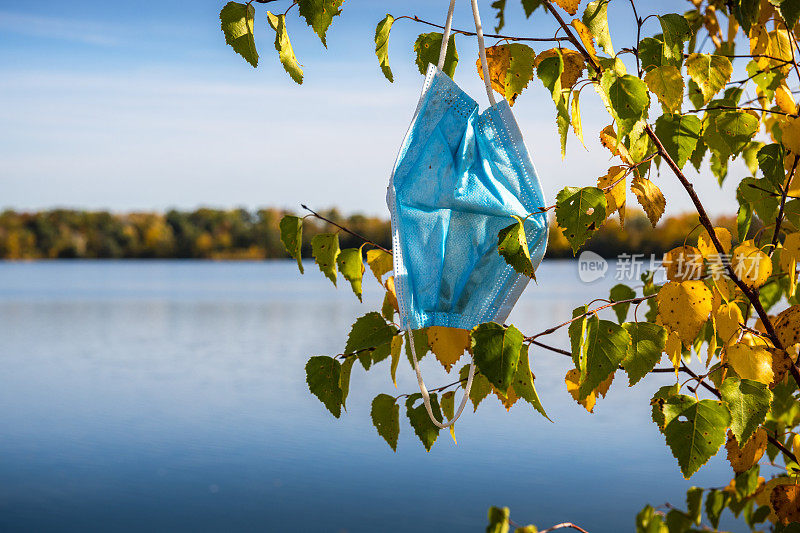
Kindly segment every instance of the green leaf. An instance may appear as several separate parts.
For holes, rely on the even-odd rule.
[[[279,54],[279,59],[285,70],[297,84],[302,84],[303,78],[303,71],[298,63],[293,50],[286,27],[285,20],[285,14],[275,15],[268,11],[267,16],[270,26],[276,31],[276,35],[274,45]]]
[[[765,179],[750,178],[748,177],[741,180],[737,189],[736,198],[740,205],[745,206],[754,211],[762,221],[771,222],[775,219],[778,208],[779,201],[777,196],[773,194],[774,190],[770,182]]]
[[[727,505],[730,498],[729,494],[723,490],[711,489],[706,498],[706,514],[712,526],[716,529],[718,528],[721,514]]]
[[[652,419],[658,427],[660,432],[664,432],[665,419],[663,411],[664,402],[668,399],[678,394],[678,384],[660,387],[654,395],[651,400],[652,414],[651,412]]]
[[[701,133],[702,123],[697,116],[672,114],[667,113],[657,119],[655,133],[674,162],[682,169],[695,149]]]
[[[336,285],[337,281],[337,259],[340,252],[338,234],[332,233],[323,233],[314,236],[311,241],[312,249],[312,254],[322,273]]]
[[[628,300],[635,298],[636,294],[634,290],[628,286],[623,284],[618,284],[611,288],[609,298],[613,302]],[[621,323],[625,321],[630,306],[630,302],[616,305],[613,308],[617,316],[619,322]]]
[[[717,452],[725,441],[727,428],[731,419],[729,411],[721,401],[704,399],[699,401],[694,397],[683,395],[677,395],[664,400],[662,410],[664,417],[664,431],[666,442],[679,464],[684,477],[688,479]]]
[[[639,57],[642,70],[646,72],[654,68],[662,67],[663,63],[663,54],[664,44],[662,40],[657,39],[650,37],[646,37],[641,40],[639,46]]]
[[[392,338],[390,352],[391,357],[390,370],[390,374],[395,387],[397,387],[396,378],[396,371],[398,367],[400,358],[400,353],[402,348],[403,342],[403,337],[400,335],[396,335]]]
[[[656,95],[658,99],[669,112],[680,112],[683,97],[684,85],[682,76],[679,69],[672,65],[666,65],[653,68],[646,73],[644,79],[649,90]]]
[[[539,413],[552,422],[546,413],[544,408],[539,398],[534,385],[533,375],[530,369],[529,357],[528,353],[529,349],[528,345],[523,345],[520,352],[519,361],[513,379],[513,387],[515,394],[532,405]]]
[[[352,368],[355,362],[355,357],[347,357],[341,365],[340,374],[339,385],[342,392],[342,401],[341,399],[342,406],[346,409],[346,400],[349,394],[349,390]]]
[[[631,132],[635,124],[646,117],[650,102],[647,86],[642,80],[634,76],[628,74],[621,76],[617,76],[608,88],[607,95],[618,124],[618,138],[621,138]]]
[[[672,13],[664,15],[658,17],[662,28],[664,44],[663,53],[664,62],[680,68],[683,60],[683,52],[685,43],[691,36],[692,32],[688,22],[682,15]]]
[[[337,258],[337,265],[344,278],[350,282],[353,291],[361,302],[362,300],[362,281],[365,268],[364,267],[360,248],[348,248],[341,251]]]
[[[667,533],[668,529],[663,520],[661,515],[657,513],[653,507],[647,504],[636,516],[636,533]]]
[[[349,333],[344,353],[351,354],[363,351],[371,362],[371,356],[373,351],[383,347],[390,350],[393,337],[397,334],[397,329],[393,326],[387,324],[384,318],[377,312],[370,312],[357,319],[353,325]],[[368,369],[369,364],[362,361],[366,369]]]
[[[585,369],[585,353],[586,345],[585,340],[587,328],[587,318],[588,306],[584,305],[572,310],[572,316],[573,320],[568,327],[568,332],[570,340],[572,357],[575,367],[583,372]]]
[[[255,11],[252,5],[235,2],[228,2],[222,9],[220,13],[221,28],[225,36],[226,42],[230,46],[249,63],[255,68],[258,63],[258,56],[254,39],[254,15]]]
[[[371,410],[371,416],[373,424],[377,430],[379,435],[388,443],[392,450],[396,452],[399,434],[399,408],[394,397],[386,394],[380,394],[373,399]]]
[[[757,154],[758,165],[762,172],[764,178],[772,184],[776,189],[781,187],[785,179],[786,172],[784,166],[784,161],[785,153],[782,145],[774,143],[765,146],[760,149]]]
[[[416,54],[416,63],[421,74],[426,75],[428,64],[436,65],[438,61],[442,39],[442,33],[433,32],[419,35],[414,44],[414,50]],[[455,44],[455,38],[453,33],[449,36],[448,46],[442,71],[452,78],[454,74],[458,61],[458,56]]]
[[[562,159],[565,153],[567,136],[570,122],[567,98],[561,84],[561,78],[564,68],[564,61],[560,50],[556,49],[556,53],[552,56],[547,57],[539,62],[536,68],[538,77],[546,88],[550,91],[552,99],[556,105],[557,115],[556,120],[561,142],[561,147]]]
[[[759,66],[757,60],[752,60],[747,64],[746,69],[748,76],[752,78],[757,87],[763,92],[767,100],[772,100],[777,89],[785,78],[785,76],[779,69],[762,70]]]
[[[702,498],[704,489],[700,487],[691,487],[687,492],[686,496],[687,510],[687,514],[690,518],[692,522],[698,525],[701,523],[702,515]]]
[[[701,137],[698,141],[695,149],[690,157],[690,161],[695,169],[699,172],[701,166],[707,151],[707,147]]]
[[[441,409],[446,420],[453,420],[455,413],[455,391],[451,390],[444,393],[441,398]],[[454,442],[458,444],[455,436],[455,423],[449,425],[449,431]]]
[[[326,356],[315,356],[310,358],[305,367],[306,373],[306,379],[310,392],[315,395],[336,418],[339,418],[341,414],[342,398],[342,391],[340,387],[340,381],[341,365],[336,359]]]
[[[686,60],[686,66],[687,72],[693,81],[697,83],[702,93],[702,102],[701,106],[710,101],[712,97],[722,89],[730,80],[732,72],[732,66],[730,60],[726,57],[718,55],[692,53]],[[698,108],[697,104],[693,101]]]
[[[758,22],[760,10],[760,0],[732,0],[732,11],[736,19],[746,33],[749,33],[752,25]]]
[[[751,206],[746,204],[740,206],[737,212],[737,236],[740,242],[746,240],[752,222],[753,210]]]
[[[323,44],[327,49],[326,37],[326,33],[332,22],[334,17],[341,13],[341,6],[344,0],[297,0],[300,15],[304,18],[308,24],[320,38]]]
[[[495,0],[491,5],[492,8],[496,9],[496,14],[497,24],[494,31],[498,32],[504,27],[505,23],[505,14],[506,0]]]
[[[503,82],[504,88],[504,96],[512,105],[518,96],[528,85],[534,74],[534,66],[536,58],[536,53],[532,48],[524,44],[518,43],[510,43],[491,48],[494,50],[502,50],[502,52],[508,54],[508,65]],[[492,65],[491,58],[489,64]]]
[[[720,387],[720,391],[723,401],[731,413],[731,429],[737,441],[742,446],[747,442],[758,427],[764,422],[772,401],[772,394],[767,385],[750,379],[741,379],[731,376],[726,378]]]
[[[476,369],[473,380],[472,388],[470,389],[469,396],[470,400],[473,404],[474,412],[477,411],[478,406],[492,391],[492,386],[488,379]],[[459,378],[465,381],[468,377],[469,365],[464,365],[459,372]]]
[[[776,5],[788,28],[794,28],[800,18],[800,2],[796,0],[782,0],[777,2],[773,1],[772,3]]]
[[[501,230],[498,235],[498,252],[505,260],[510,265],[518,272],[531,278],[535,278],[534,267],[531,260],[524,228],[524,222],[518,217],[514,216],[517,222]]]
[[[521,0],[522,5],[527,19],[529,18],[534,11],[541,6],[542,0]]]
[[[384,75],[390,82],[393,82],[393,75],[388,60],[388,43],[390,32],[394,19],[393,15],[387,14],[385,18],[378,23],[375,33],[375,53],[379,61],[379,64]]]
[[[702,91],[698,85],[694,80],[690,78],[687,84],[687,95],[694,108],[697,109],[701,108],[705,103],[704,97]]]
[[[427,355],[429,348],[429,339],[427,333],[427,329],[423,328],[424,329],[412,330],[412,336],[414,344],[414,349],[418,361],[422,360],[425,355]],[[407,341],[405,349],[408,362],[413,367],[412,351],[410,345]]]
[[[279,225],[280,229],[282,243],[291,257],[296,259],[301,274],[304,273],[301,254],[302,238],[302,219],[292,215],[285,215],[281,220]]]
[[[488,517],[489,523],[486,529],[486,533],[508,533],[509,529],[509,523],[510,511],[508,507],[499,508],[492,506],[488,512]]]
[[[493,322],[477,325],[471,332],[471,350],[477,367],[480,371],[496,389],[505,394],[517,369],[524,335],[513,325],[506,327]]]
[[[422,395],[419,392],[408,397],[406,401],[406,412],[412,427],[415,433],[423,444],[426,450],[429,451],[437,438],[439,433],[439,429],[431,420],[426,410],[424,403],[422,401],[417,407],[413,407],[415,402],[422,399]],[[433,392],[430,396],[430,401],[432,412],[437,419],[441,420],[442,416],[438,401],[437,395]]]
[[[606,217],[606,199],[602,190],[595,187],[566,187],[558,193],[556,201],[556,219],[575,254],[593,232],[598,229]]]
[[[651,371],[661,358],[666,343],[667,335],[666,329],[660,325],[648,322],[622,323],[623,328],[627,331],[632,339],[625,358],[621,363],[628,376],[630,387],[635,384]]]
[[[723,159],[741,153],[759,129],[759,119],[747,112],[737,110],[719,113],[716,117],[710,116],[709,122],[703,135],[704,142]]]
[[[624,360],[631,342],[631,338],[627,331],[614,322],[599,319],[596,315],[592,315],[587,321],[586,348],[586,373],[580,382],[578,399],[583,400],[595,389],[612,374],[616,371],[620,364]]]
[[[765,146],[764,143],[757,141],[750,141],[742,152],[742,158],[751,174],[755,174],[759,168],[757,156],[758,151]]]
[[[615,56],[608,25],[607,14],[607,9],[609,0],[595,0],[587,5],[582,17],[582,22],[587,26],[594,37],[598,45],[610,56]]]

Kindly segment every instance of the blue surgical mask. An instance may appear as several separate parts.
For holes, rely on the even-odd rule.
[[[545,252],[548,226],[542,190],[518,126],[507,101],[495,102],[491,87],[476,0],[472,0],[482,66],[490,107],[480,114],[478,104],[442,71],[455,0],[451,0],[438,66],[429,65],[421,97],[396,161],[387,194],[392,226],[395,285],[401,320],[407,330],[438,326],[468,329],[487,321],[504,322],[529,281],[528,277],[516,272],[498,253],[498,231],[516,222],[513,216],[522,217],[533,266],[538,266]],[[418,371],[418,379],[431,418],[440,427],[450,425],[437,423],[430,410],[427,392]],[[468,382],[467,391],[474,371],[473,366]]]

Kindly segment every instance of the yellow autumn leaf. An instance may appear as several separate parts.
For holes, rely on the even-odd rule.
[[[624,214],[626,199],[626,186],[624,176],[628,169],[624,166],[614,166],[609,168],[607,174],[598,178],[597,187],[603,190],[607,202],[606,213],[607,218],[616,211],[619,211],[621,222],[624,222]]]
[[[582,124],[579,99],[580,95],[580,91],[576,90],[572,92],[571,111],[571,117],[570,121],[572,125],[574,133],[581,142],[585,149],[586,148],[583,137]]]
[[[757,288],[763,285],[772,273],[772,265],[771,258],[761,250],[753,245],[751,241],[747,241],[734,248],[730,262],[735,274],[749,287],[753,288]]]
[[[795,434],[792,439],[792,442],[791,447],[792,451],[795,456],[800,458],[800,434]]]
[[[728,438],[725,446],[727,451],[727,457],[735,473],[741,473],[746,471],[759,461],[765,452],[767,445],[767,434],[764,428],[759,427],[744,446],[740,446],[737,441],[732,432],[728,429]]]
[[[786,148],[795,154],[800,154],[800,117],[785,117],[780,120],[779,125],[781,132],[781,140]]]
[[[519,95],[528,85],[534,74],[535,52],[529,46],[518,43],[495,45],[486,49],[486,55],[491,85],[493,89],[503,95],[512,107],[516,99]],[[476,66],[479,76],[483,79],[483,70],[480,59],[476,59]]]
[[[493,387],[493,392],[508,412],[510,409],[516,402],[519,398],[513,389],[513,385],[509,385],[509,386],[505,394]]]
[[[619,156],[626,164],[632,164],[628,150],[618,139],[615,131],[613,125],[607,125],[600,133],[600,138],[601,144],[611,152],[612,156]]]
[[[749,346],[743,343],[738,343],[726,347],[724,353],[723,359],[741,378],[754,380],[769,385],[772,383],[774,375],[772,368],[772,354],[765,347]]]
[[[793,363],[793,360],[787,351],[775,348],[768,348],[772,356],[772,368],[774,377],[770,387],[772,389],[780,383],[784,381],[789,370]]]
[[[665,65],[653,68],[645,74],[644,80],[648,88],[669,111],[674,113],[679,111],[683,100],[684,86],[684,82],[679,69],[672,65]]]
[[[662,264],[665,267],[667,279],[674,281],[684,281],[696,279],[700,279],[704,274],[703,256],[697,248],[690,246],[680,246],[669,251],[664,254]]]
[[[631,183],[631,191],[636,195],[637,199],[647,215],[652,225],[655,226],[663,214],[666,206],[666,201],[660,189],[649,179],[640,177],[635,177]]]
[[[682,345],[680,336],[674,331],[669,333],[666,341],[664,351],[675,369],[676,375],[677,376],[679,368],[681,364]]]
[[[577,32],[582,43],[589,54],[593,59],[597,60],[597,54],[593,35],[587,26],[579,19],[572,19],[571,24]]]
[[[434,354],[437,360],[444,366],[445,370],[449,373],[452,367],[470,347],[470,334],[469,330],[437,326],[430,326],[427,331],[429,347]]]
[[[790,347],[800,342],[800,305],[794,305],[778,314],[776,318],[772,321],[778,337],[784,347]]]
[[[714,317],[718,334],[724,344],[726,345],[738,341],[738,334],[741,328],[741,324],[744,322],[741,310],[736,303],[722,303],[714,313]]]
[[[579,79],[585,67],[585,61],[583,55],[576,51],[564,48],[560,49],[563,62],[563,70],[560,78],[562,90],[566,90],[571,89]],[[546,58],[555,56],[559,53],[559,49],[556,48],[544,51],[537,56],[535,62],[536,68]]]
[[[366,260],[371,270],[379,282],[383,283],[382,276],[393,269],[393,255],[379,249],[369,249],[366,254]]]
[[[774,487],[770,495],[770,506],[779,520],[785,525],[796,522],[800,522],[800,487],[796,484],[786,484]]]
[[[595,391],[589,393],[584,400],[579,400],[580,372],[578,369],[572,369],[565,375],[565,381],[568,392],[572,395],[573,399],[585,408],[588,412],[592,413],[597,399],[597,395]]]
[[[664,285],[658,292],[657,299],[658,314],[664,326],[670,330],[676,332],[685,346],[690,347],[701,328],[708,318],[712,310],[712,293],[702,281],[691,280],[681,282],[671,281]]]
[[[786,113],[794,114],[796,111],[796,103],[791,92],[784,82],[775,90],[775,102],[780,110]]]
[[[393,308],[399,313],[399,306],[397,301],[395,289],[394,276],[391,276],[387,278],[384,286],[387,292],[387,297]]]
[[[573,16],[576,14],[578,6],[579,6],[580,0],[553,0],[557,5],[566,11],[569,15]]]
[[[709,232],[704,228],[698,238],[698,242],[697,247],[704,257],[708,258],[711,257],[718,256],[719,254],[711,239]],[[732,238],[730,231],[726,228],[722,227],[713,227],[714,233],[722,246],[725,254],[729,252],[731,248]]]

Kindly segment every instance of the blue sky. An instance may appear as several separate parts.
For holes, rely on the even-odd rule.
[[[120,211],[169,208],[272,206],[294,208],[301,204],[386,215],[384,196],[391,167],[415,106],[423,79],[413,62],[412,47],[415,36],[429,28],[404,19],[391,32],[389,55],[396,83],[388,83],[378,69],[373,40],[375,24],[386,14],[413,15],[442,24],[447,7],[446,0],[387,1],[349,0],[328,32],[328,50],[292,9],[287,22],[294,49],[306,72],[303,86],[294,84],[279,64],[272,45],[274,34],[266,22],[266,6],[256,4],[256,39],[261,58],[258,69],[253,69],[224,44],[217,15],[224,2],[215,0],[161,0],[157,2],[44,1],[27,3],[0,1],[0,208],[35,209],[59,206]],[[590,88],[581,97],[587,150],[570,134],[566,161],[560,158],[552,101],[536,79],[513,107],[549,200],[565,185],[593,185],[613,162],[596,139],[600,129],[611,121]],[[711,213],[733,213],[736,207],[731,179],[721,191],[712,176],[687,171]],[[541,10],[526,21],[517,1],[509,0],[507,34],[552,37],[555,27]],[[473,64],[477,55],[475,40],[459,36],[457,44],[461,60],[455,79],[484,106],[486,101]],[[667,196],[667,213],[680,213],[692,207],[673,176],[666,172],[653,178]],[[624,2],[615,1],[610,12],[612,31],[627,39],[634,22]],[[472,23],[467,0],[458,3],[454,27],[469,28]],[[660,10],[685,11],[689,3],[673,0],[657,4]],[[495,25],[489,1],[480,2],[487,31]],[[747,170],[734,164],[730,176],[737,181]],[[281,0],[269,5],[282,12],[290,0]],[[651,13],[654,2],[645,2],[640,13]],[[633,44],[617,37],[616,48]]]

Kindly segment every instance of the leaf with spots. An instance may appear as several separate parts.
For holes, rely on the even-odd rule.
[[[655,226],[663,214],[666,206],[666,201],[661,191],[651,180],[636,176],[631,183],[631,190],[644,210],[652,225]]]
[[[675,395],[664,400],[661,409],[664,419],[664,435],[673,455],[678,461],[681,471],[686,479],[690,477],[717,452],[725,441],[725,432],[730,423],[731,416],[725,405],[720,401],[706,399],[698,401],[695,397],[683,395]]]
[[[579,389],[579,399],[583,400],[604,381],[618,369],[620,363],[624,360],[631,342],[631,337],[625,329],[616,323],[606,320],[600,320],[597,315],[593,315],[587,320],[586,349],[586,373],[581,381]]]
[[[626,199],[626,188],[625,177],[627,173],[627,167],[620,165],[609,167],[607,174],[599,178],[597,185],[604,193],[606,200],[606,216],[612,215],[615,211],[619,211],[621,223],[624,223],[624,218]]]
[[[600,47],[608,54],[614,56],[614,51],[609,30],[607,15],[607,9],[609,0],[595,0],[588,4],[582,16],[582,21],[589,29]]]
[[[605,90],[615,118],[617,122],[619,136],[623,137],[631,132],[636,124],[647,117],[650,99],[647,87],[644,81],[632,75],[626,74],[621,76],[614,76],[606,82],[601,83],[602,89]],[[603,80],[608,79],[604,75]]]
[[[304,271],[302,261],[301,251],[302,243],[302,219],[292,215],[285,215],[281,220],[279,226],[280,228],[281,240],[285,248],[291,257],[296,259],[301,275]]]
[[[523,345],[520,352],[519,362],[512,383],[513,390],[515,394],[532,405],[542,416],[552,421],[548,416],[539,398],[534,385],[534,376],[530,369],[529,354],[529,349],[528,345]]]
[[[780,521],[784,524],[796,523],[800,522],[800,487],[796,484],[786,484],[784,485],[779,485],[773,488],[770,494],[770,506]],[[788,529],[783,530],[788,532]]]
[[[651,92],[656,95],[658,99],[667,110],[672,113],[679,113],[683,99],[684,84],[683,79],[678,68],[672,65],[665,65],[653,68],[647,72],[644,78],[646,85]]]
[[[276,35],[274,45],[279,54],[279,59],[285,70],[297,84],[302,84],[303,78],[303,72],[295,56],[286,27],[286,14],[277,15],[267,12],[268,21],[271,27],[276,31]]]
[[[353,291],[360,301],[362,301],[362,281],[365,268],[363,264],[361,252],[361,248],[348,248],[341,251],[337,257],[337,265],[344,278],[350,282]]]
[[[533,77],[536,54],[533,49],[526,45],[519,43],[509,43],[490,47],[486,49],[486,54],[492,88],[501,94],[512,106],[521,92],[526,88]],[[478,73],[481,79],[485,75],[479,58],[476,63]]]
[[[629,386],[633,386],[653,369],[660,359],[665,348],[667,337],[667,331],[663,326],[647,322],[629,322],[621,325],[628,333],[631,339],[631,343],[628,348],[627,353],[621,364],[628,376]]]
[[[522,346],[523,334],[513,325],[506,327],[493,322],[488,322],[476,326],[471,332],[471,350],[477,367],[495,388],[505,393],[516,371]]]
[[[408,397],[406,401],[406,414],[415,433],[420,440],[427,451],[430,451],[439,434],[439,429],[431,420],[428,414],[420,393],[416,393]],[[431,392],[430,397],[431,411],[438,421],[442,419],[442,415],[438,401],[438,395]],[[413,406],[418,401],[420,401],[419,405]]]
[[[772,354],[768,349],[762,346],[750,346],[742,342],[726,346],[723,357],[723,361],[727,363],[736,373],[739,377],[747,381],[751,380],[763,384],[765,387],[772,383],[774,376],[772,368]]]
[[[691,27],[684,16],[672,13],[670,14],[662,15],[658,17],[662,30],[663,40],[664,44],[663,51],[663,61],[680,69],[683,59],[683,53],[685,42],[691,37],[692,33]]]
[[[742,473],[748,470],[760,460],[767,448],[767,432],[762,428],[758,428],[749,440],[747,440],[744,446],[740,446],[732,431],[728,430],[728,438],[726,443],[727,457],[735,473]]]
[[[656,120],[655,132],[668,154],[681,170],[695,149],[700,138],[702,126],[700,119],[692,115],[682,115],[666,113]]]
[[[598,229],[606,217],[606,200],[604,192],[596,187],[566,187],[558,193],[556,201],[556,220],[565,237],[570,244],[575,254],[592,233]]]
[[[310,392],[315,395],[336,418],[340,418],[342,403],[342,391],[340,385],[340,379],[341,365],[336,359],[326,356],[314,356],[309,359],[305,367],[306,373],[306,380]]]
[[[391,343],[397,332],[397,328],[387,323],[383,317],[377,312],[370,312],[361,317],[354,323],[348,336],[344,354],[358,354],[364,368],[368,370],[372,359],[372,353],[379,350],[386,351],[388,355],[391,350]]]
[[[437,360],[444,366],[445,370],[449,373],[452,367],[470,347],[470,332],[468,330],[438,326],[430,326],[427,330],[428,343]]]
[[[419,35],[414,44],[414,51],[416,54],[416,64],[421,74],[425,75],[429,64],[437,65],[443,37],[441,33],[433,32]],[[454,74],[458,61],[458,55],[455,44],[455,37],[452,33],[449,38],[445,60],[442,71],[452,78]]]
[[[340,15],[342,5],[345,0],[297,0],[300,15],[305,19],[307,23],[319,37],[324,46],[327,48],[326,35],[328,29],[332,23],[334,17]]]
[[[312,254],[322,273],[336,285],[337,273],[337,259],[340,252],[338,234],[332,233],[321,233],[313,237],[311,241],[312,249]]]
[[[487,378],[476,369],[473,380],[472,388],[470,389],[469,396],[470,400],[473,405],[474,412],[476,411],[481,401],[487,397],[493,390],[492,385]],[[459,377],[465,384],[468,377],[469,365],[464,365],[459,372]]]
[[[391,82],[393,82],[393,74],[389,65],[388,56],[388,44],[390,32],[394,21],[394,17],[388,13],[385,18],[378,23],[375,33],[375,53],[379,61],[379,65],[385,77]]]
[[[575,15],[580,2],[580,0],[554,0],[555,3],[564,10],[571,15]]]
[[[397,446],[399,434],[399,406],[396,402],[395,398],[386,394],[380,394],[373,399],[371,410],[371,419],[380,436],[389,444],[393,451],[397,451]]]
[[[233,49],[255,68],[258,63],[258,56],[254,39],[254,20],[255,8],[250,4],[244,4],[236,2],[228,2],[222,9],[219,15],[222,30],[226,40],[226,44],[230,45]]]
[[[658,307],[658,314],[663,325],[678,334],[684,346],[690,347],[708,318],[712,310],[712,293],[702,281],[695,280],[681,282],[671,281],[666,284],[660,289],[656,298]]]
[[[498,252],[514,270],[528,277],[535,279],[535,271],[531,259],[524,227],[524,221],[515,215],[516,222],[507,227],[503,228],[498,234]]]
[[[730,60],[726,57],[718,55],[691,53],[685,63],[688,74],[699,87],[702,95],[702,100],[701,105],[708,103],[714,95],[718,93],[730,80],[733,68]]]
[[[720,392],[723,400],[731,413],[731,429],[737,442],[747,442],[759,426],[763,423],[772,403],[772,394],[768,387],[768,385],[754,380],[730,376],[725,379],[720,388]]]

